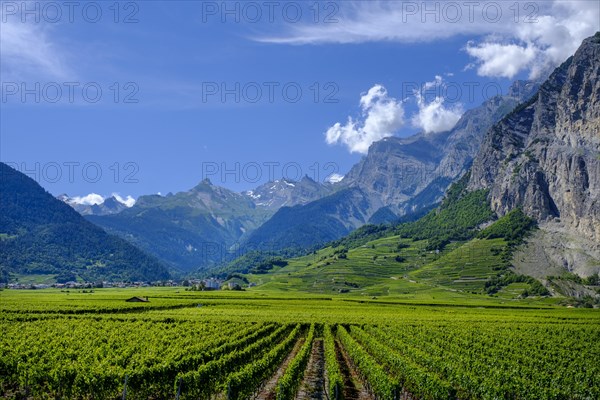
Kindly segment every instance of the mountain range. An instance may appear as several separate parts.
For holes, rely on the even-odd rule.
[[[207,178],[190,190],[164,196],[159,195],[141,196],[133,206],[111,215],[85,215],[90,221],[127,240],[173,267],[186,272],[217,265],[238,255],[241,250],[240,245],[251,231],[255,230],[266,221],[281,207],[308,203],[329,193],[333,190],[331,185],[318,183],[308,177],[304,177],[298,182],[284,179],[266,183],[251,191],[239,193],[212,184]]]
[[[300,181],[295,181],[288,179],[282,179],[268,182],[251,191],[247,191],[242,193],[252,199],[257,207],[260,207],[275,211],[283,207],[291,207],[297,205],[303,205],[319,199],[332,193],[336,188],[331,184],[317,182],[305,175]]]
[[[367,223],[378,223],[393,222],[404,216],[422,213],[438,203],[449,185],[467,171],[477,153],[487,131],[520,103],[530,98],[538,90],[539,82],[517,81],[511,87],[506,96],[494,96],[480,106],[465,113],[451,130],[438,133],[420,133],[406,138],[388,137],[371,145],[366,156],[337,184],[335,193],[305,205],[282,209],[250,235],[246,242],[249,247],[274,250],[292,247],[306,247],[334,240]]]
[[[287,179],[268,182],[250,191],[237,193],[204,181],[190,191],[164,196],[142,196],[134,206],[114,213],[101,206],[84,208],[77,206],[86,218],[110,232],[126,239],[173,267],[185,271],[204,269],[222,264],[242,253],[252,250],[302,249],[316,246],[339,238],[367,223],[389,223],[404,217],[413,218],[424,213],[439,203],[449,185],[468,170],[483,140],[486,131],[521,102],[530,98],[538,89],[539,81],[516,81],[505,96],[494,96],[480,106],[465,113],[451,130],[437,133],[421,132],[406,138],[388,137],[371,145],[367,154],[341,181],[334,183],[320,183],[306,177],[297,182]]]
[[[505,96],[497,96],[466,112],[451,130],[437,133],[421,132],[406,138],[388,137],[371,145],[367,155],[337,183],[321,183],[305,177],[298,181],[283,179],[264,184],[250,191],[239,193],[214,185],[207,178],[188,191],[173,194],[141,196],[133,206],[127,207],[116,198],[109,198],[99,205],[82,207],[67,196],[60,196],[61,201],[74,207],[90,221],[107,231],[111,244],[122,246],[113,234],[151,254],[135,253],[156,271],[147,276],[164,276],[160,263],[186,273],[217,267],[251,250],[313,249],[344,236],[366,224],[384,224],[388,227],[426,215],[440,203],[451,184],[468,173],[467,190],[487,194],[491,212],[501,219],[519,208],[540,226],[515,253],[513,262],[516,270],[538,277],[567,270],[583,276],[600,268],[599,228],[600,158],[600,79],[600,33],[585,41],[575,55],[554,71],[546,81],[516,81]],[[31,224],[21,231],[16,222],[22,215],[9,221],[5,216],[2,245],[15,257],[21,232],[38,232]],[[17,258],[2,263],[5,271],[28,261]],[[30,183],[28,188],[15,187],[26,192],[35,192]]]

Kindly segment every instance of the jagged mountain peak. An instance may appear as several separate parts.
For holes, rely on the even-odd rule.
[[[512,83],[508,90],[507,95],[519,99],[525,99],[529,98],[537,92],[541,79],[534,80],[518,80]]]
[[[300,182],[305,182],[314,183],[318,183],[313,179],[307,174],[306,174],[301,178]]]

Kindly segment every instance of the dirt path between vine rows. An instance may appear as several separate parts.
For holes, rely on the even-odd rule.
[[[280,365],[274,375],[264,384],[262,388],[259,393],[253,398],[259,400],[275,400],[276,396],[276,386],[278,381],[282,377],[286,370],[288,365],[298,352],[305,341],[305,337],[301,337],[295,344],[292,350]]]
[[[324,354],[323,339],[319,338],[313,341],[311,353],[302,383],[296,396],[296,400],[321,400],[326,399],[325,388],[325,377]]]
[[[344,392],[344,399],[349,400],[373,400],[374,398],[366,389],[362,383],[358,374],[351,362],[342,345],[336,340],[335,344],[336,346],[336,354],[341,374],[343,375],[344,383],[343,394]]]

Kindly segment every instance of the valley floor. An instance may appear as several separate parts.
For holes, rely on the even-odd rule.
[[[539,303],[506,305],[495,302],[472,301],[464,304],[414,302],[338,296],[333,297],[271,292],[190,292],[180,288],[141,288],[137,289],[99,289],[89,293],[53,290],[22,291],[0,290],[0,392],[3,398],[96,398],[263,399],[449,399],[510,398],[534,399],[599,397],[600,311],[560,308]],[[149,297],[148,303],[131,303],[124,301],[132,296]]]

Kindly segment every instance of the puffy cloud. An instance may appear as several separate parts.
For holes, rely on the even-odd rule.
[[[328,129],[325,135],[327,144],[344,144],[352,154],[354,152],[366,154],[372,143],[393,135],[397,131],[405,125],[403,103],[389,96],[383,85],[375,85],[366,93],[361,96],[360,105],[362,112],[362,118],[357,120],[349,117],[346,124],[336,123]],[[437,95],[430,100],[426,93],[440,93],[447,85],[439,74],[434,80],[423,84],[420,90],[415,90],[414,94],[419,110],[410,118],[412,125],[421,129],[427,133],[437,133],[452,129],[464,112],[462,104],[447,105],[443,96]]]
[[[392,135],[404,125],[404,110],[401,102],[389,96],[386,89],[381,85],[377,84],[370,89],[367,93],[363,94],[360,100],[361,116],[357,121],[348,116],[348,120],[345,124],[337,123],[330,127],[325,134],[327,143],[331,145],[340,143],[346,146],[351,153],[357,152],[358,153],[366,154],[370,145],[374,142]]]
[[[528,45],[522,46],[514,44],[486,43],[476,45],[469,43],[466,48],[469,55],[477,59],[479,65],[477,71],[480,76],[513,78],[518,73],[532,64],[539,52],[533,45]]]
[[[452,129],[462,115],[463,111],[461,107],[448,108],[444,106],[444,99],[440,97],[436,97],[433,101],[426,103],[419,99],[419,112],[413,117],[412,121],[414,125],[421,128],[427,133],[436,133],[446,131]]]
[[[445,106],[445,100],[440,95],[428,102],[424,93],[432,89],[445,86],[442,76],[436,76],[434,81],[426,82],[420,91],[415,91],[414,94],[417,101],[418,111],[412,118],[413,125],[422,129],[427,133],[436,133],[446,131],[452,129],[464,112],[461,104],[457,104],[449,107]]]

